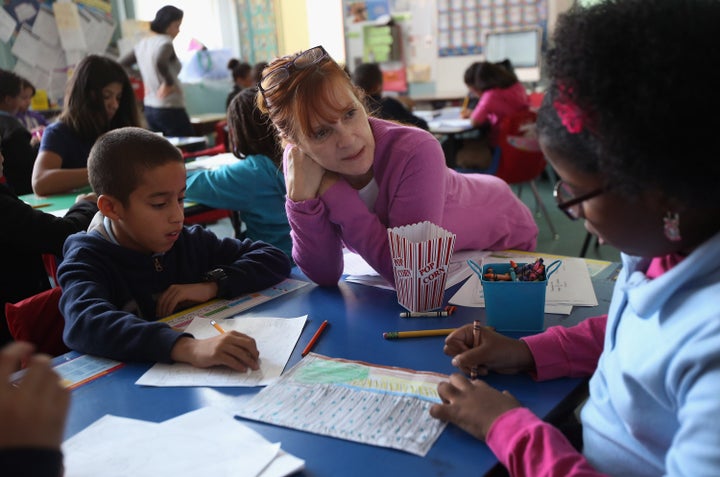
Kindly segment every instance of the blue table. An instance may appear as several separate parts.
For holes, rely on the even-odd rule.
[[[456,370],[442,351],[444,336],[386,341],[381,337],[384,331],[456,327],[478,318],[484,319],[484,309],[459,307],[452,316],[445,318],[400,318],[399,313],[404,310],[398,303],[394,292],[366,286],[343,282],[336,288],[309,286],[274,299],[245,312],[249,316],[293,317],[308,314],[309,320],[290,359],[288,367],[297,363],[303,349],[324,319],[331,324],[314,347],[314,352],[334,357],[450,374]],[[448,426],[426,457],[422,458],[399,451],[356,443],[250,421],[242,421],[273,442],[281,442],[283,449],[307,461],[303,475],[314,476],[386,475],[397,476],[484,475],[497,465],[497,460],[486,446],[454,426]],[[75,389],[65,436],[72,436],[105,414],[110,414],[159,422],[201,407],[211,405],[230,410],[239,408],[238,400],[250,399],[260,388],[155,388],[135,386],[134,382],[149,368],[149,364],[128,364],[121,369]],[[586,383],[584,379],[561,379],[538,383],[525,375],[511,376],[491,375],[485,379],[492,385],[507,390],[538,415],[550,420],[570,412],[578,403]],[[568,325],[607,311],[616,266],[612,266],[593,279],[600,306],[592,308],[576,308],[571,317],[548,316],[548,322],[560,321]],[[446,299],[452,296],[457,286],[446,293]],[[293,278],[305,279],[295,271]]]

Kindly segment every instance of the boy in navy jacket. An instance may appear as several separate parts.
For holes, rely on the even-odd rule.
[[[241,241],[230,238],[221,239],[199,226],[184,228],[185,167],[181,153],[164,138],[144,129],[127,127],[111,131],[100,137],[92,149],[88,161],[89,180],[98,197],[99,212],[87,233],[76,234],[68,238],[64,248],[65,258],[58,270],[58,279],[63,291],[60,306],[65,318],[64,340],[69,347],[78,351],[125,361],[185,362],[198,367],[225,365],[237,370],[258,369],[258,352],[254,339],[234,331],[200,341],[157,320],[173,313],[182,308],[218,297],[229,298],[266,288],[280,282],[290,274],[290,261],[282,251],[263,242]]]

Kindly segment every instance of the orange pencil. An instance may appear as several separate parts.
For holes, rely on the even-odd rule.
[[[309,342],[308,344],[302,352],[301,355],[303,357],[310,353],[315,344],[318,340],[320,336],[328,325],[328,321],[324,320]]]
[[[211,324],[219,333],[224,334],[225,332],[225,331],[216,321],[212,320],[211,323]]]

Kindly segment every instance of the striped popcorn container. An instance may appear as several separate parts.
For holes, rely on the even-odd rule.
[[[419,223],[388,229],[388,234],[396,288],[399,303],[409,311],[418,312],[432,310],[442,306],[449,264],[454,248],[456,235],[430,222],[426,221]]]

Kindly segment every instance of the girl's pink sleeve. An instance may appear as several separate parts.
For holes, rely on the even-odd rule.
[[[486,441],[491,450],[508,470],[511,476],[556,477],[599,477],[603,475],[593,469],[582,454],[577,451],[557,428],[541,420],[526,408],[516,408],[502,414],[492,425],[487,435]]]
[[[607,318],[607,314],[587,319],[572,327],[557,326],[549,328],[544,332],[539,334],[521,338],[529,347],[536,364],[536,373],[532,376],[539,381],[563,377],[586,377],[592,375],[596,368],[603,347]]]
[[[476,127],[486,123],[490,122],[490,114],[497,109],[493,104],[495,96],[492,91],[486,91],[481,96],[476,106],[473,110],[470,116],[471,123]]]

